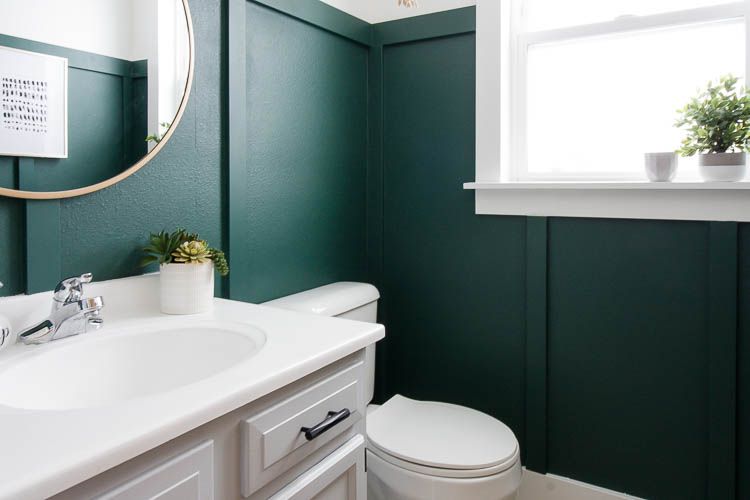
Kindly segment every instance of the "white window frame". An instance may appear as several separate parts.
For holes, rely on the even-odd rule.
[[[521,20],[522,12],[516,0],[477,0],[476,41],[476,182],[465,183],[464,188],[476,190],[476,212],[483,214],[542,215],[699,220],[723,220],[750,221],[750,182],[726,184],[693,182],[651,183],[642,180],[617,178],[601,175],[596,177],[573,175],[548,177],[524,175],[525,163],[518,164],[525,153],[524,97],[525,81],[525,58],[527,47],[531,44],[664,27],[716,21],[744,16],[747,24],[750,20],[750,0],[661,14],[621,18],[611,21],[517,35],[512,30]],[[746,29],[746,67],[750,67],[750,29]]]

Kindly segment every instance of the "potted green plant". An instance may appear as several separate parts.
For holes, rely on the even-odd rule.
[[[214,269],[222,276],[227,276],[229,272],[228,264],[222,251],[212,247],[196,233],[190,233],[181,228],[173,232],[162,231],[158,233],[150,233],[149,243],[143,250],[145,255],[141,261],[143,267],[157,262],[160,267],[160,292],[161,312],[169,314],[194,314],[208,311],[213,307],[214,285]]]
[[[700,172],[704,180],[730,182],[743,180],[746,173],[746,154],[750,133],[750,96],[745,88],[737,89],[738,78],[729,74],[721,78],[718,83],[710,83],[682,109],[678,110],[681,115],[675,126],[687,129],[687,136],[682,142],[682,146],[677,152],[682,156],[688,157],[698,154]]]

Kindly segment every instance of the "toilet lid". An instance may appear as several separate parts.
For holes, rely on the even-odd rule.
[[[372,444],[396,458],[424,466],[445,469],[471,470],[492,468],[496,469],[513,465],[518,457],[518,443],[512,431],[500,421],[484,413],[464,407],[445,403],[415,401],[397,394],[367,417],[367,435]]]

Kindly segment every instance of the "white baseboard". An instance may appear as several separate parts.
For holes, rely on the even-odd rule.
[[[616,492],[585,483],[550,474],[541,474],[524,469],[518,500],[642,500],[636,497]]]

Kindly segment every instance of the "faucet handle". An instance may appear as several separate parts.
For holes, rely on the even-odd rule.
[[[80,276],[67,278],[61,281],[55,288],[53,297],[56,302],[68,303],[83,299],[83,284],[90,283],[93,279],[93,275],[90,273],[85,273]]]

